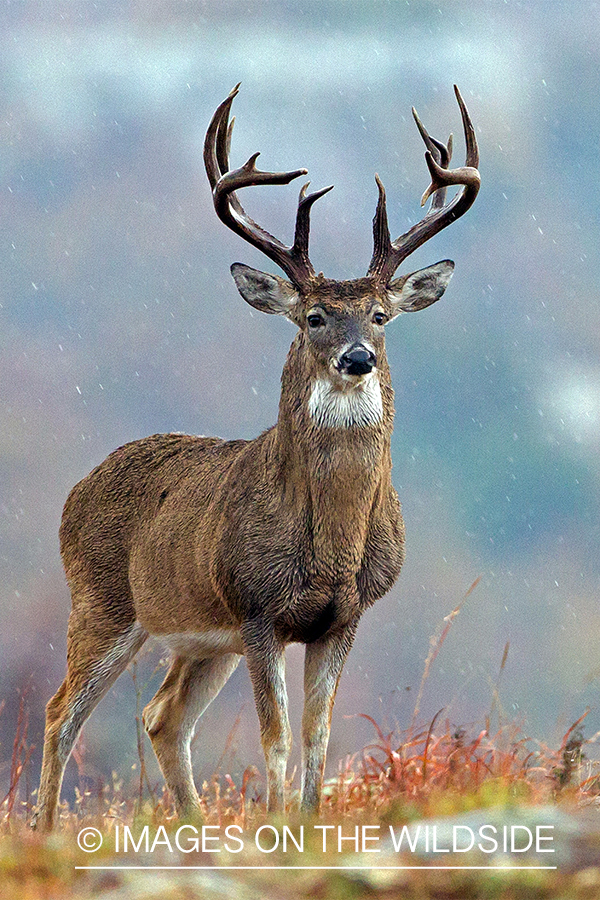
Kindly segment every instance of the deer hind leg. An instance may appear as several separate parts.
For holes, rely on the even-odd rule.
[[[143,711],[143,720],[166,783],[173,798],[178,815],[183,818],[199,811],[200,801],[194,783],[191,762],[190,746],[196,722],[227,681],[237,666],[241,656],[231,653],[201,660],[183,657],[177,657],[173,660],[162,685]]]
[[[147,632],[134,620],[115,622],[99,617],[86,616],[84,623],[74,610],[69,621],[67,664],[67,675],[58,691],[49,702],[46,709],[46,723],[42,767],[37,809],[32,822],[32,827],[47,831],[53,827],[65,767],[81,729],[94,708],[134,657],[147,638]]]

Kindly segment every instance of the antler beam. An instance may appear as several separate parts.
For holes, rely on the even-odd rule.
[[[302,291],[316,275],[308,255],[310,223],[310,210],[314,202],[330,190],[332,186],[307,195],[308,183],[301,188],[298,204],[294,242],[290,248],[285,245],[255,222],[244,210],[236,194],[240,188],[262,184],[286,184],[299,176],[307,174],[306,169],[280,173],[263,172],[257,169],[255,163],[260,153],[253,154],[243,166],[233,171],[229,171],[229,154],[234,118],[228,123],[232,103],[239,90],[239,83],[216,110],[207,131],[204,148],[204,162],[212,191],[215,210],[223,223],[270,258],[285,271],[295,285]]]
[[[422,220],[394,241],[390,239],[387,216],[385,190],[378,176],[376,180],[379,192],[379,199],[373,223],[374,251],[367,274],[382,284],[388,284],[400,263],[426,241],[465,213],[474,202],[480,187],[480,175],[478,171],[479,155],[475,132],[466,106],[456,84],[454,88],[461,113],[466,145],[466,161],[463,167],[448,169],[452,153],[452,134],[445,145],[431,137],[422,124],[414,108],[412,112],[426,147],[425,159],[431,176],[431,183],[422,196],[421,206],[433,195],[431,207]],[[446,188],[452,185],[462,185],[464,189],[446,205],[445,201]]]

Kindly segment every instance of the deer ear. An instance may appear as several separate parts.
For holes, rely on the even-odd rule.
[[[241,263],[234,263],[231,267],[231,272],[239,292],[245,301],[255,308],[265,313],[282,315],[294,322],[299,296],[292,284],[281,277],[261,272]]]
[[[443,260],[431,266],[395,280],[391,282],[388,288],[388,298],[391,304],[394,316],[402,312],[408,312],[421,310],[432,304],[441,298],[452,276],[454,268],[454,262],[450,260]]]

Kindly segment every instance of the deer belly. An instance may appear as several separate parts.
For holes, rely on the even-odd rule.
[[[158,639],[175,655],[196,658],[208,658],[227,653],[234,653],[242,655],[244,651],[239,633],[235,629],[213,628],[199,633],[187,632],[157,635]]]

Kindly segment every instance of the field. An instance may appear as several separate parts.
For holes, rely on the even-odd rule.
[[[0,875],[4,900],[67,900],[71,898],[222,898],[393,897],[414,898],[593,898],[600,897],[600,826],[598,822],[599,780],[586,756],[580,722],[575,724],[554,753],[522,738],[511,729],[469,736],[460,730],[452,733],[432,722],[428,729],[401,737],[383,734],[375,724],[376,741],[355,758],[340,764],[338,777],[329,781],[320,820],[302,821],[294,811],[294,792],[286,822],[265,815],[256,771],[248,770],[238,785],[226,773],[203,785],[204,821],[183,823],[174,819],[167,794],[141,782],[126,786],[115,775],[112,784],[78,792],[72,804],[62,803],[59,829],[51,836],[37,835],[28,829],[29,800],[19,799],[20,778],[27,755],[26,744],[16,745],[11,789],[3,804],[3,835],[0,841]]]
[[[593,900],[600,897],[600,767],[589,758],[595,738],[584,738],[585,713],[568,729],[559,747],[551,749],[523,735],[516,724],[504,722],[495,687],[489,714],[475,731],[453,728],[440,712],[425,728],[418,725],[419,703],[427,677],[453,619],[448,617],[432,641],[410,727],[401,733],[386,733],[370,718],[375,740],[361,752],[339,763],[337,776],[327,781],[320,819],[300,819],[295,778],[289,785],[289,808],[285,820],[266,816],[262,780],[257,770],[249,767],[237,782],[223,770],[202,785],[203,821],[181,822],[176,819],[167,793],[148,778],[138,718],[139,758],[134,780],[127,783],[114,772],[110,784],[91,784],[79,759],[81,786],[70,803],[63,799],[58,829],[49,837],[32,832],[27,823],[36,797],[30,788],[26,701],[22,705],[12,751],[9,789],[1,805],[0,873],[3,900],[67,900],[137,898],[208,900],[220,898],[403,898],[468,900],[472,898]]]

